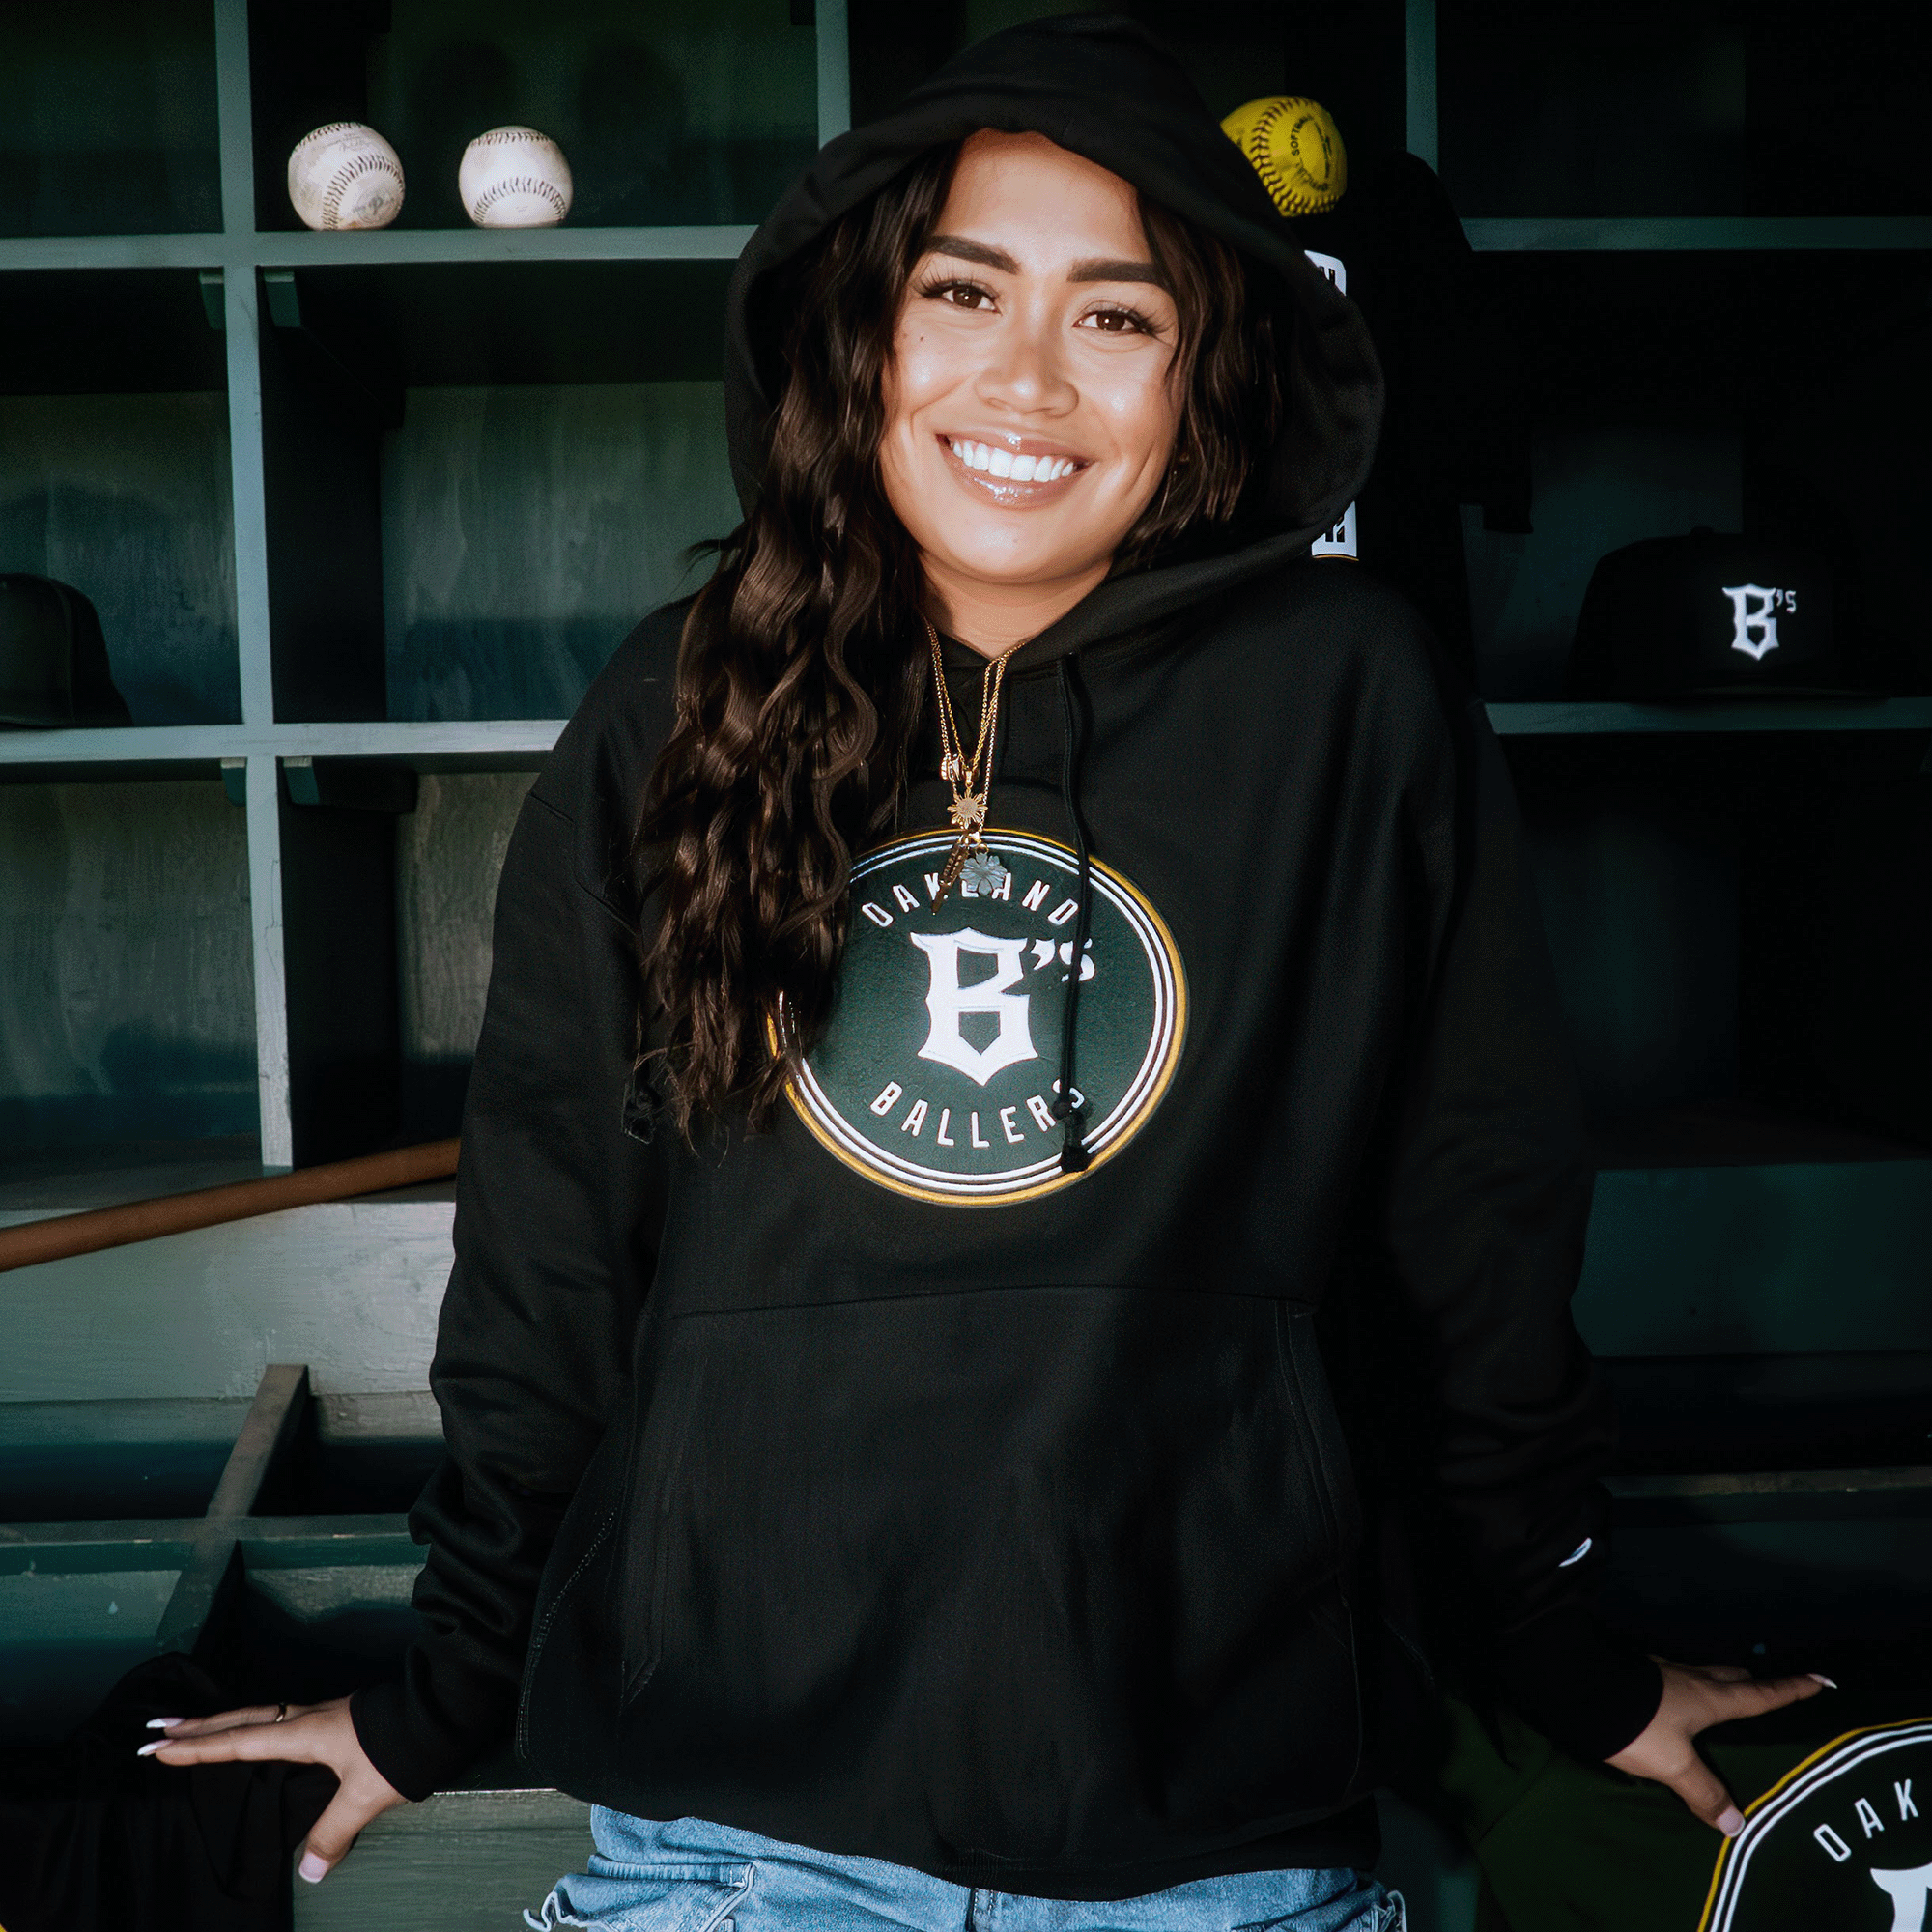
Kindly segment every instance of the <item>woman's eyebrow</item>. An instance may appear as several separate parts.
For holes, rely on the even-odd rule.
[[[1164,286],[1165,278],[1153,263],[1145,261],[1095,259],[1077,262],[1068,270],[1067,280],[1072,283],[1103,281],[1124,281]]]
[[[949,254],[1014,275],[1020,272],[1020,266],[1016,259],[1002,250],[963,237],[948,235],[934,235],[927,243],[928,252]]]
[[[1153,262],[1124,259],[1093,258],[1076,262],[1068,270],[1067,282],[1077,284],[1103,281],[1122,281],[1164,286],[1165,278]],[[960,236],[941,234],[933,236],[926,244],[929,252],[947,254],[1010,274],[1022,273],[1020,262],[1002,249]]]

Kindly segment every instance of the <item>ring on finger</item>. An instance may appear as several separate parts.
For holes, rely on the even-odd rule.
[[[289,1705],[284,1701],[278,1706],[277,1715],[271,1721],[277,1723],[282,1721],[289,1716]]]

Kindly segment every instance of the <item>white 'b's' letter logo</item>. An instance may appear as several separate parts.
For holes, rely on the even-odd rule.
[[[918,1056],[954,1068],[982,1087],[1003,1068],[1037,1057],[1028,1027],[1029,996],[1009,991],[1022,978],[1025,939],[986,937],[971,927],[952,934],[908,933],[911,942],[929,956],[930,983],[925,1002],[931,1018],[930,1032]],[[961,1035],[959,1021],[967,1012],[997,1015],[999,1032],[984,1049],[974,1048]],[[959,982],[959,953],[968,952],[996,960],[996,971],[986,979],[963,989]]]
[[[1778,645],[1776,611],[1796,611],[1796,594],[1781,588],[1767,588],[1748,583],[1737,586],[1722,586],[1722,593],[1732,601],[1734,627],[1731,648],[1760,661]]]

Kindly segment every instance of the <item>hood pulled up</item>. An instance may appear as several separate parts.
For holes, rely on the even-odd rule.
[[[1215,542],[1107,581],[1027,648],[1030,660],[1057,654],[1158,618],[1292,558],[1333,525],[1358,494],[1372,465],[1382,410],[1382,375],[1362,315],[1305,256],[1293,224],[1277,212],[1260,180],[1188,80],[1172,50],[1135,21],[1080,14],[1026,24],[989,36],[946,63],[887,115],[828,142],[753,236],[736,265],[727,298],[725,394],[733,482],[747,510],[756,499],[781,377],[781,321],[787,268],[833,222],[874,193],[925,152],[983,129],[1038,133],[1118,175],[1186,221],[1217,236],[1240,252],[1282,321],[1284,425],[1236,515]]]

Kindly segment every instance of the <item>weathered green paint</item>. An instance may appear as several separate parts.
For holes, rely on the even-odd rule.
[[[332,1204],[301,1208],[0,1274],[0,1402],[121,1397],[250,1395],[270,1360],[304,1360],[319,1390],[355,1392],[425,1389],[438,1314],[450,1264],[451,1206],[446,1200]]]
[[[587,1804],[554,1790],[440,1792],[422,1804],[387,1812],[365,1828],[353,1852],[319,1885],[295,1884],[295,1924],[298,1932],[363,1932],[371,1925],[444,1928],[517,1927],[526,1909],[534,1914],[556,1880],[572,1870],[582,1870],[592,1850]]]
[[[411,389],[404,426],[385,440],[383,467],[383,553],[391,718],[537,717],[566,715],[638,617],[703,580],[682,555],[689,544],[727,533],[741,516],[727,472],[721,387],[708,382]]]
[[[238,1135],[256,1125],[253,1010],[244,823],[216,782],[0,785],[0,1151],[116,1139]]]
[[[487,991],[496,891],[508,839],[532,779],[525,773],[428,775],[421,781],[415,812],[397,820],[395,828],[403,1120],[411,1139],[456,1132]]]
[[[177,393],[0,395],[0,569],[47,575],[81,590],[97,607],[113,675],[138,725],[218,723],[242,716],[237,668],[234,548],[230,521],[230,452],[227,403],[218,389]]]

